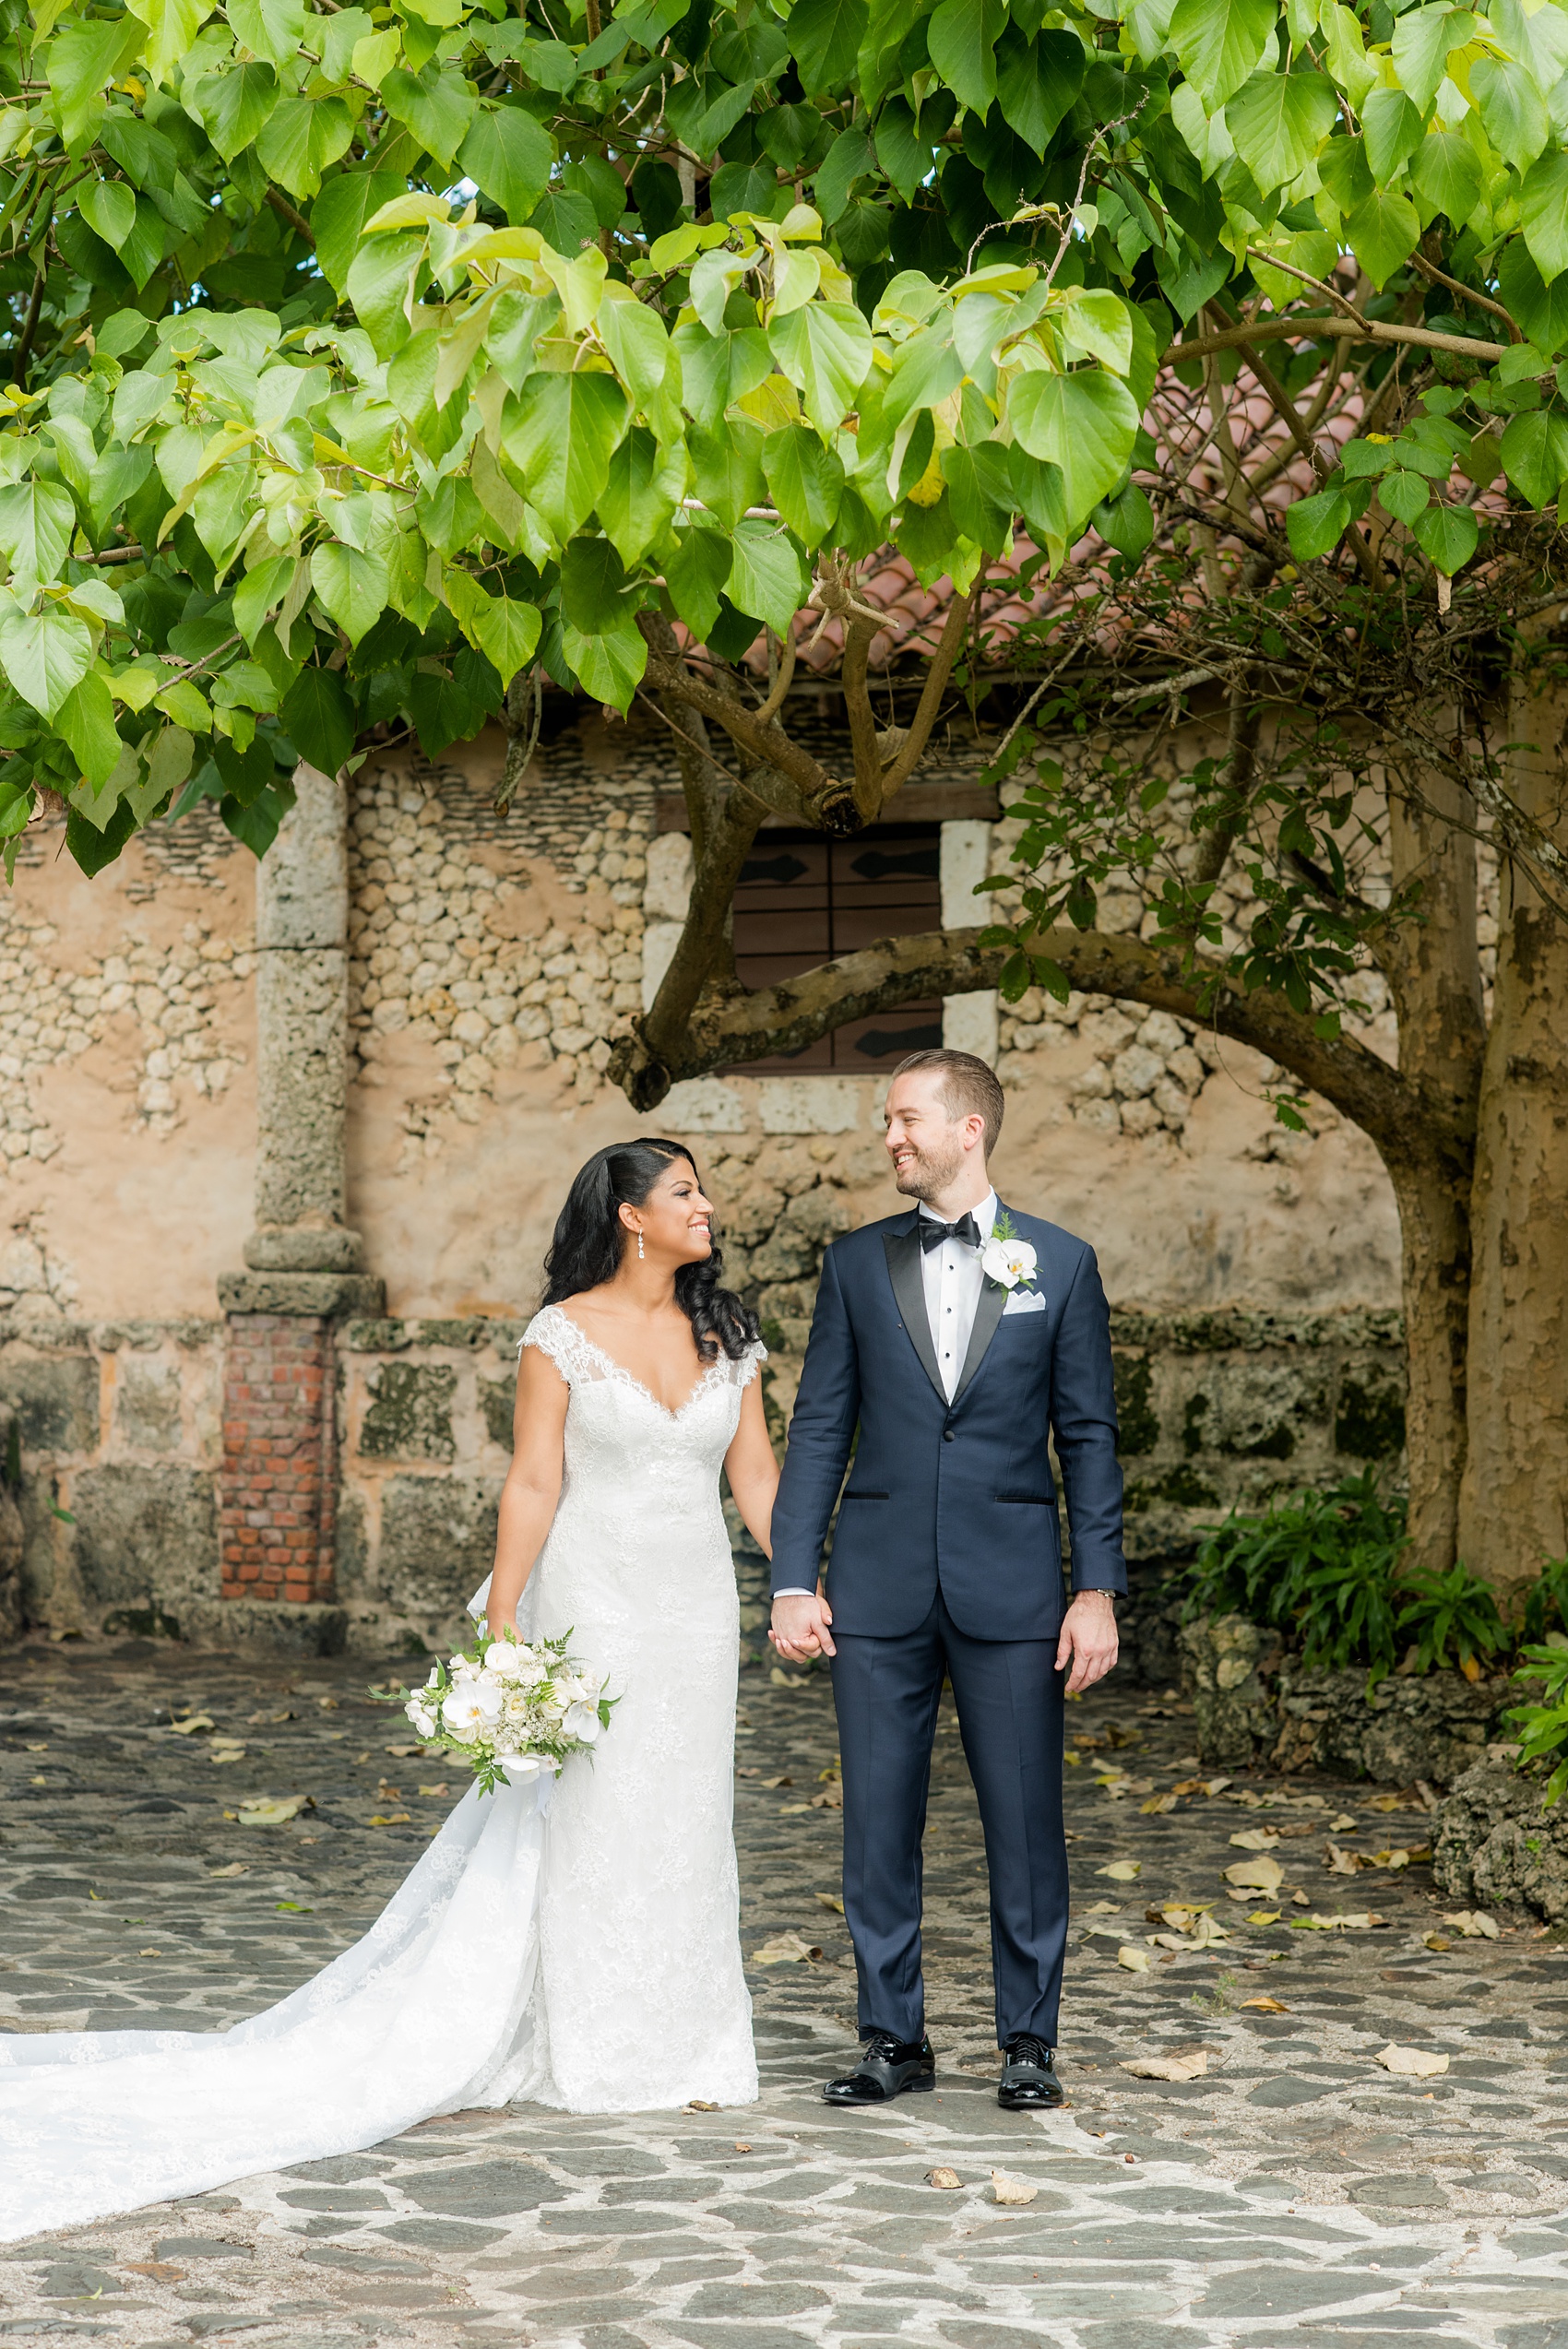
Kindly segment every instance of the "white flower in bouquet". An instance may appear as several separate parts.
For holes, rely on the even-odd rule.
[[[437,1721],[435,1713],[416,1696],[404,1707],[406,1715],[422,1738],[428,1738],[436,1735]]]
[[[528,1651],[516,1641],[497,1640],[490,1643],[483,1651],[484,1668],[505,1681],[519,1680],[523,1678],[525,1667],[531,1661]]]
[[[1012,1290],[1021,1283],[1032,1282],[1037,1267],[1037,1252],[1031,1244],[1014,1236],[995,1231],[986,1242],[981,1253],[981,1268],[986,1276],[1005,1289]]]
[[[458,1680],[442,1702],[442,1723],[448,1733],[466,1743],[486,1735],[500,1717],[501,1704],[500,1694],[481,1679],[466,1678]]]
[[[586,1745],[591,1745],[597,1741],[601,1726],[597,1702],[578,1701],[567,1705],[563,1716],[562,1726],[564,1735]]]

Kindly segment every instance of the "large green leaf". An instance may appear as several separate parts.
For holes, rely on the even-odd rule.
[[[1369,94],[1362,110],[1362,125],[1369,165],[1378,184],[1390,183],[1422,143],[1424,129],[1422,113],[1403,91],[1380,88]]]
[[[89,183],[77,190],[77,204],[94,231],[117,252],[123,247],[135,224],[137,209],[134,191],[123,182],[101,180]]]
[[[92,658],[92,639],[84,623],[52,608],[31,616],[14,609],[0,619],[0,666],[21,697],[44,717],[54,719],[68,694],[87,672]]]
[[[355,732],[352,710],[343,681],[336,671],[314,666],[304,669],[282,703],[279,716],[299,756],[326,776],[336,776],[352,751]]]
[[[1277,20],[1273,0],[1178,0],[1170,19],[1170,37],[1186,77],[1196,86],[1211,111],[1231,97],[1255,69]]]
[[[346,152],[353,137],[354,119],[344,100],[329,96],[317,99],[296,98],[282,101],[272,112],[256,139],[256,154],[266,171],[295,197],[314,197],[327,168]]]
[[[597,700],[626,710],[647,668],[647,647],[634,623],[593,634],[579,633],[569,622],[562,623],[561,640],[565,658],[586,691]]]
[[[1311,562],[1332,552],[1353,517],[1349,500],[1342,491],[1327,490],[1294,503],[1286,512],[1287,532],[1293,554],[1299,562]]]
[[[836,451],[827,446],[814,431],[794,424],[776,431],[766,437],[762,451],[763,468],[773,503],[786,523],[808,549],[817,546],[831,529],[838,510],[845,478],[843,466]]]
[[[1435,568],[1446,575],[1453,575],[1473,554],[1479,542],[1479,528],[1475,515],[1468,506],[1431,505],[1417,517],[1413,527],[1415,538]]]
[[[662,451],[647,428],[638,425],[626,433],[611,457],[606,480],[597,501],[600,521],[627,566],[636,565],[666,528],[688,483],[686,451],[682,444]]]
[[[564,550],[560,564],[561,611],[565,621],[587,635],[625,623],[628,584],[625,568],[615,548],[607,539],[581,537]]]
[[[942,0],[925,27],[930,61],[961,103],[983,118],[997,94],[996,47],[1007,17],[1004,0]]]
[[[345,289],[359,319],[370,336],[378,356],[386,361],[408,339],[410,331],[406,311],[411,279],[424,254],[425,240],[422,232],[403,231],[365,237],[349,267]]]
[[[1506,242],[1497,262],[1498,289],[1504,307],[1529,342],[1549,357],[1568,350],[1568,279],[1559,278],[1549,287],[1543,281],[1521,237]]]
[[[749,327],[712,334],[695,321],[677,327],[671,340],[681,365],[684,401],[692,415],[704,424],[716,425],[731,405],[762,384],[772,372],[773,363],[767,338],[760,328]]]
[[[662,322],[649,307],[640,302],[606,299],[600,303],[595,327],[616,371],[631,394],[634,408],[644,411],[661,401],[670,363],[670,341]]]
[[[143,26],[128,13],[108,21],[81,18],[68,24],[49,46],[44,58],[44,80],[59,117],[67,148],[77,151],[102,113],[102,93],[109,83],[117,78],[144,39]]]
[[[808,418],[825,433],[838,429],[871,370],[873,348],[871,328],[862,313],[851,304],[813,300],[781,317],[775,317],[767,330],[768,344],[782,373],[801,393]]]
[[[1516,170],[1523,172],[1546,146],[1551,126],[1546,105],[1526,66],[1515,60],[1482,55],[1470,67],[1470,82],[1487,134],[1497,151]]]
[[[1408,10],[1396,19],[1392,31],[1392,57],[1402,88],[1423,114],[1430,108],[1445,73],[1449,50],[1466,45],[1477,21],[1467,11],[1443,4]]]
[[[1525,241],[1545,283],[1552,283],[1568,267],[1568,154],[1557,148],[1532,163],[1520,191],[1520,219]]]
[[[996,53],[996,95],[1004,122],[1038,155],[1042,157],[1062,120],[1071,109],[1083,85],[1086,64],[1083,45],[1075,33],[1047,30],[1028,41],[1015,23],[1008,27]],[[882,149],[883,130],[878,124],[878,149]]]
[[[120,763],[124,747],[117,732],[110,686],[100,670],[89,669],[60,704],[56,721],[85,777],[99,792]],[[103,813],[106,820],[112,803],[104,803]]]
[[[503,594],[491,595],[467,573],[454,569],[445,575],[444,586],[447,601],[469,642],[484,654],[504,682],[509,682],[531,658],[539,643],[541,623],[537,604]]]
[[[350,271],[359,251],[365,221],[403,191],[406,184],[392,173],[349,170],[337,175],[322,188],[310,215],[317,261],[331,286],[340,298],[347,292]],[[380,237],[369,240],[371,248],[393,242]]]
[[[742,521],[732,537],[731,567],[725,586],[731,601],[783,637],[810,588],[795,549],[787,537],[759,520]]]
[[[1127,468],[1138,422],[1138,411],[1123,383],[1099,367],[1062,376],[1035,369],[1018,378],[1011,387],[1007,413],[1016,438],[1028,455],[1059,467],[1063,477],[1069,529],[1077,530],[1096,505],[1117,485]]]
[[[725,530],[733,530],[749,508],[764,503],[763,433],[758,426],[736,420],[711,432],[697,426],[687,436],[694,494]]]
[[[1380,290],[1415,248],[1420,235],[1420,221],[1409,197],[1376,190],[1346,219],[1344,233],[1375,289]]]
[[[1481,162],[1470,142],[1459,132],[1434,127],[1423,138],[1410,163],[1410,182],[1431,210],[1444,215],[1458,228],[1469,220],[1482,191],[1483,176]]]
[[[355,646],[368,633],[386,606],[391,587],[387,565],[379,554],[336,541],[318,544],[311,558],[311,583],[321,603]]]
[[[510,222],[525,222],[549,184],[555,152],[550,137],[532,115],[518,107],[503,105],[478,113],[457,151],[458,166],[503,211]]]
[[[729,577],[732,563],[732,538],[703,522],[693,521],[681,533],[664,565],[665,584],[676,612],[700,644],[705,642],[719,613],[719,591]]]
[[[1515,416],[1503,434],[1501,453],[1507,477],[1530,505],[1538,509],[1555,497],[1568,471],[1568,419],[1554,411],[1543,409]]]
[[[304,35],[305,15],[304,0],[226,0],[226,17],[239,44],[279,67],[295,59]]]
[[[841,89],[852,75],[868,21],[866,0],[801,0],[789,13],[786,30],[790,50],[799,69],[801,82],[809,96],[830,93]]]
[[[520,393],[507,397],[503,426],[506,454],[523,476],[529,499],[561,542],[570,540],[594,508],[606,484],[610,457],[627,422],[626,398],[619,384],[606,374],[538,374],[526,381]]]
[[[1325,75],[1310,71],[1286,74],[1264,72],[1254,74],[1227,105],[1224,117],[1236,148],[1262,191],[1268,193],[1298,178],[1333,128],[1338,113],[1334,87]]]
[[[461,72],[439,65],[433,59],[417,76],[400,67],[390,72],[383,78],[381,94],[388,112],[404,124],[420,142],[443,166],[451,164],[475,120],[478,101]]]
[[[0,545],[18,583],[28,586],[54,579],[65,559],[76,522],[75,500],[63,484],[29,477],[0,491]]]
[[[196,78],[185,85],[186,102],[201,123],[218,151],[227,162],[254,142],[276,109],[280,93],[278,75],[271,65],[260,59],[225,66],[221,71]]]

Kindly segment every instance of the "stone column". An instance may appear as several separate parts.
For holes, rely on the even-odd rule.
[[[337,1489],[335,1320],[346,1313],[378,1314],[384,1308],[383,1284],[362,1271],[363,1243],[345,1221],[348,910],[346,796],[342,784],[303,764],[295,770],[296,804],[256,872],[256,1102],[255,1227],[244,1250],[247,1270],[220,1275],[219,1296],[229,1323],[221,1513],[222,1587],[225,1598],[318,1604],[331,1597]]]
[[[940,830],[940,874],[942,923],[944,930],[983,926],[991,918],[988,900],[973,895],[976,884],[988,876],[992,826],[989,822],[965,819],[943,822]],[[992,990],[944,999],[943,1038],[945,1047],[968,1052],[994,1066],[999,1050],[998,998]]]

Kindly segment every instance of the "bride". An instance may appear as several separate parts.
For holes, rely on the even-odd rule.
[[[465,1797],[370,1932],[282,2003],[220,2035],[152,2030],[0,2038],[0,2242],[207,2189],[251,2174],[373,2145],[434,2114],[529,2098],[575,2112],[604,2113],[754,2101],[758,2084],[739,1943],[731,1787],[738,1631],[737,1593],[718,1489],[721,1465],[744,1522],[766,1550],[778,1476],[755,1375],[764,1356],[754,1317],[719,1281],[720,1261],[694,1160],[679,1143],[645,1138],[600,1150],[574,1180],[546,1260],[546,1299],[521,1342],[513,1464],[503,1494],[493,1574],[469,1606],[495,1633],[564,1634],[620,1699],[601,1743],[550,1778]]]

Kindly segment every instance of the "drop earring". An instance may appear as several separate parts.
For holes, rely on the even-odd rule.
[[[637,1255],[639,1261],[643,1261],[645,1257],[645,1250],[643,1233],[639,1230],[637,1236]]]

